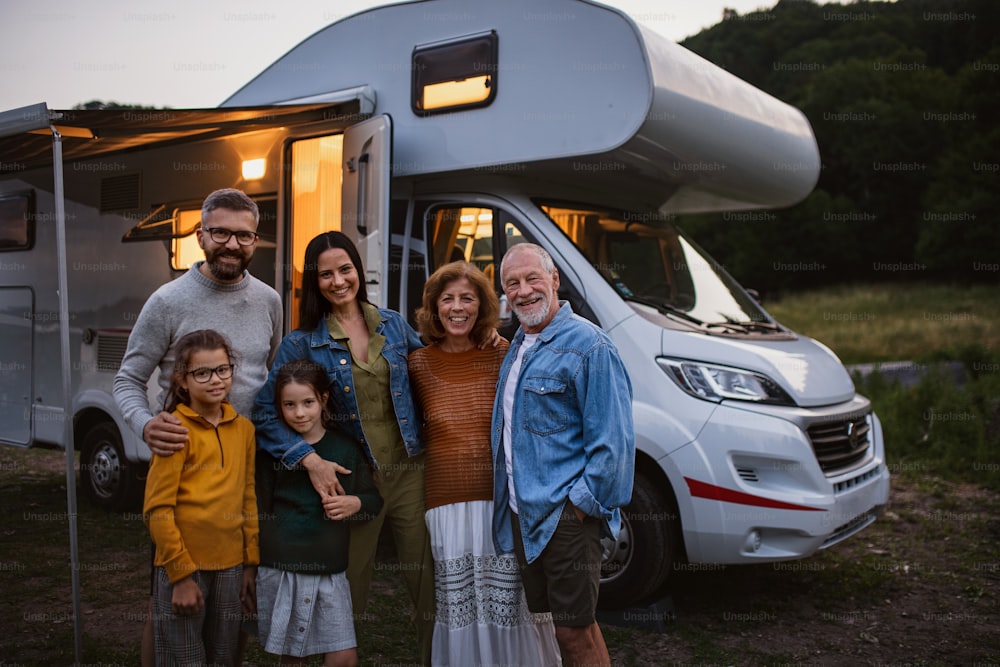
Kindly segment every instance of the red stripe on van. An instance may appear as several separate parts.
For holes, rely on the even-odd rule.
[[[823,508],[819,508],[787,503],[757,496],[684,477],[692,497],[699,497],[724,502],[779,509],[807,511],[827,511]]]

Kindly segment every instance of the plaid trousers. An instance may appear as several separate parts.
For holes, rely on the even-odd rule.
[[[171,601],[173,588],[163,567],[156,567],[153,601],[154,644],[157,666],[193,666],[216,665],[230,667],[234,665],[238,654],[240,629],[243,613],[239,597],[242,580],[242,564],[222,570],[198,570],[191,576],[200,587],[205,603],[198,615],[180,616],[173,612]]]

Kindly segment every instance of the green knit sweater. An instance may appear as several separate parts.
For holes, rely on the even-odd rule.
[[[383,501],[376,488],[371,471],[360,448],[350,438],[335,430],[328,430],[322,439],[313,446],[317,454],[327,460],[335,461],[353,472],[339,477],[346,494],[358,496],[361,501],[361,510],[345,522],[326,519],[319,495],[312,485],[305,468],[289,470],[264,450],[258,450],[256,460],[256,488],[259,513],[260,564],[272,568],[307,574],[332,574],[345,571],[348,561],[349,529],[353,522],[372,520],[382,508]]]

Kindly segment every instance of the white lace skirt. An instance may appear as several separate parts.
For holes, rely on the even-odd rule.
[[[492,501],[475,501],[438,507],[425,512],[435,569],[436,620],[432,645],[432,665],[469,667],[480,666],[553,666],[561,663],[550,614],[531,614],[527,609],[516,559],[513,554],[495,555],[492,534]]]

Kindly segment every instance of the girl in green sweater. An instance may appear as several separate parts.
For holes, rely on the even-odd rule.
[[[326,407],[329,396],[329,381],[325,368],[313,362],[297,359],[276,370],[274,382],[277,412],[285,423],[304,438],[322,458],[340,463],[352,472],[340,478],[345,494],[318,498],[305,468],[290,470],[262,450],[257,455],[257,495],[259,511],[261,564],[257,577],[258,626],[261,644],[268,653],[282,655],[282,664],[306,664],[307,657],[323,653],[325,667],[358,665],[350,590],[345,575],[351,522],[371,520],[383,506],[369,467],[359,446],[340,431],[326,429],[330,419]]]

